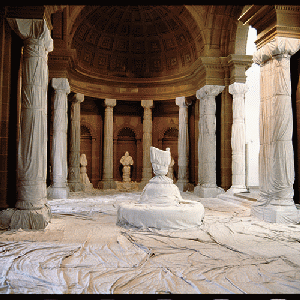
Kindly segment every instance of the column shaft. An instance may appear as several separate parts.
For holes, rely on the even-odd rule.
[[[252,215],[268,222],[278,222],[282,223],[299,222],[300,220],[299,214],[293,200],[294,190],[293,191],[294,175],[294,159],[292,139],[293,131],[293,121],[291,101],[290,57],[290,56],[300,49],[300,40],[291,38],[276,37],[270,42],[254,53],[253,60],[261,66],[261,95],[260,118],[260,138],[259,171],[260,195],[258,200],[252,207]]]
[[[48,66],[47,61],[49,52],[53,50],[53,41],[50,36],[50,32],[46,24],[46,20],[21,19],[7,19],[13,30],[24,40],[24,49],[22,71],[21,111],[18,147],[17,172],[17,200],[14,211],[9,209],[3,212],[1,218],[6,219],[6,225],[13,229],[21,228],[26,229],[44,229],[50,220],[51,216],[51,212],[50,207],[47,203],[46,178],[47,162],[47,97],[48,75]]]
[[[232,184],[231,188],[226,192],[231,194],[243,192],[247,192],[245,181],[245,144],[246,140],[245,133],[245,94],[248,90],[247,86],[243,83],[234,83],[229,86],[229,93],[233,95],[233,121],[231,135],[232,161]]]
[[[70,112],[70,129],[69,140],[70,138],[69,145],[69,172],[68,181],[70,192],[77,192],[82,190],[82,185],[80,179],[80,140],[81,134],[80,129],[81,131],[80,124],[80,103],[84,101],[84,95],[78,92],[68,99],[71,103]]]
[[[198,185],[195,189],[195,193],[200,197],[204,198],[211,197],[215,197],[224,191],[216,185],[216,111],[216,106],[215,97],[224,90],[224,86],[208,85],[197,91],[197,98],[200,99],[200,111],[199,132],[198,149],[199,171],[198,169],[199,177]]]
[[[51,187],[48,188],[48,197],[56,199],[63,198],[68,198],[69,189],[67,185],[67,176],[68,172],[67,161],[67,134],[68,118],[67,111],[68,103],[67,96],[70,92],[69,82],[67,78],[52,78],[52,86],[54,89],[54,96],[53,127],[53,136],[51,154],[52,178],[52,182]]]
[[[185,191],[188,189],[189,177],[188,165],[189,159],[189,148],[188,125],[188,107],[191,103],[187,102],[185,97],[176,97],[176,103],[179,107],[179,124],[178,147],[178,180],[176,184],[181,191]]]
[[[141,104],[144,108],[143,129],[143,163],[142,180],[139,186],[140,189],[143,189],[148,182],[152,177],[152,166],[150,160],[150,146],[152,146],[152,114],[153,100],[141,100]]]
[[[105,99],[105,104],[104,129],[104,135],[103,158],[103,177],[101,182],[99,182],[99,188],[104,189],[116,189],[116,184],[113,177],[113,161],[114,155],[113,157],[114,152],[113,141],[113,108],[116,104],[116,99]]]

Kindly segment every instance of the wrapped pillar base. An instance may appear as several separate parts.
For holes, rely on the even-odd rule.
[[[266,205],[258,203],[252,206],[251,215],[257,218],[266,222],[273,223],[295,223],[299,224],[300,222],[300,212],[293,203],[293,205],[276,205],[268,204]]]
[[[37,209],[23,209],[9,208],[0,212],[0,229],[37,229],[45,229],[50,221],[51,217],[51,210],[49,204],[44,204],[43,208]]]

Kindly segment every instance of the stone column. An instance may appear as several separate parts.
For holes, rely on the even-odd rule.
[[[64,199],[68,198],[69,191],[69,187],[67,185],[67,176],[68,172],[67,161],[67,140],[68,114],[67,116],[68,101],[67,96],[70,92],[69,82],[67,78],[52,78],[52,86],[54,90],[54,98],[53,105],[54,103],[53,120],[53,136],[51,154],[52,179],[52,183],[48,190],[48,197],[55,199]]]
[[[106,107],[105,106],[104,127],[104,138],[103,161],[103,174],[102,181],[99,182],[98,187],[102,189],[116,189],[116,184],[113,177],[113,156],[114,152],[113,141],[113,108],[116,104],[116,99],[105,99],[104,103]]]
[[[293,130],[293,121],[291,99],[290,56],[300,49],[300,40],[292,38],[276,37],[271,41],[258,50],[253,56],[253,61],[261,66],[261,93],[260,116],[260,142],[259,165],[259,177],[260,193],[259,198],[256,203],[252,206],[252,215],[257,217],[262,220],[269,222],[287,223],[300,221],[299,214],[293,200],[294,190],[293,191],[294,175],[294,157],[292,140]]]
[[[215,97],[222,92],[225,87],[216,85],[206,85],[197,91],[196,95],[200,102],[199,130],[198,149],[198,184],[195,188],[194,193],[203,198],[215,197],[219,194],[224,192],[224,190],[216,185],[216,115],[215,117],[216,109],[216,102]]]
[[[142,179],[139,187],[142,190],[152,177],[152,166],[150,160],[150,146],[152,146],[152,116],[153,100],[141,100],[141,105],[142,105],[144,109],[143,126],[143,164]]]
[[[75,192],[82,191],[83,189],[80,179],[80,139],[81,135],[80,130],[81,130],[80,125],[80,105],[84,100],[84,95],[80,93],[77,93],[68,98],[71,103],[70,112],[70,123],[69,146],[69,172],[68,181],[70,192]]]
[[[239,193],[248,191],[246,187],[245,178],[245,144],[246,140],[245,135],[245,94],[249,88],[243,83],[237,83],[235,82],[229,86],[229,93],[233,95],[233,121],[231,133],[232,162],[232,187],[225,193],[230,194]]]
[[[185,191],[188,189],[189,179],[188,181],[189,175],[188,169],[189,155],[189,148],[188,125],[188,106],[192,102],[187,102],[185,97],[176,97],[176,103],[179,107],[179,125],[178,148],[178,179],[176,184],[181,191]]]
[[[12,229],[44,229],[50,220],[51,216],[51,212],[50,207],[47,203],[46,174],[47,170],[47,101],[48,69],[47,61],[49,52],[53,50],[53,41],[50,36],[50,32],[46,25],[46,21],[42,19],[7,19],[13,30],[24,40],[24,49],[22,73],[21,121],[20,122],[17,165],[17,201],[14,209],[9,209],[2,211],[1,218],[2,224]]]

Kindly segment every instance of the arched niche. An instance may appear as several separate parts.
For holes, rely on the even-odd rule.
[[[115,172],[114,171],[115,176],[115,180],[120,181],[122,181],[122,165],[120,164],[120,160],[123,155],[124,155],[126,151],[128,151],[130,156],[133,158],[134,164],[131,169],[131,177],[132,181],[136,181],[137,179],[137,163],[138,165],[137,156],[137,142],[136,135],[134,131],[134,130],[129,127],[122,127],[124,128],[120,129],[117,135],[117,140],[116,140],[114,160],[115,160],[114,164]]]

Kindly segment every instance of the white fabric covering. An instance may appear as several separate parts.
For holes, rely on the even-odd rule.
[[[26,230],[0,231],[0,293],[73,294],[125,294],[160,294],[164,293],[181,294],[226,294],[261,293],[265,294],[300,293],[300,252],[299,248],[300,226],[266,223],[250,216],[250,208],[219,199],[200,199],[206,210],[203,224],[195,229],[183,230],[162,230],[129,228],[116,226],[117,205],[139,200],[141,192],[128,193],[108,192],[94,190],[90,193],[71,193],[70,199],[61,199],[49,200],[53,216],[45,230]],[[197,200],[196,196],[191,193],[181,193],[183,199]]]

